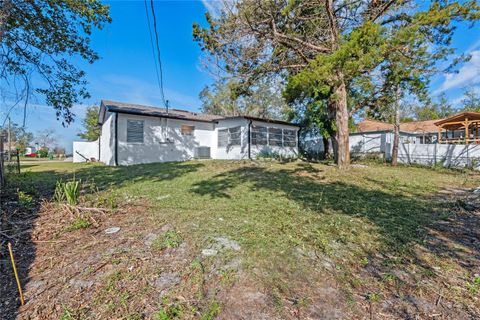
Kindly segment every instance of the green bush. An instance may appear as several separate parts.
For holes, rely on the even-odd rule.
[[[47,148],[43,148],[39,150],[38,153],[39,157],[41,158],[45,158],[48,156],[49,150]]]

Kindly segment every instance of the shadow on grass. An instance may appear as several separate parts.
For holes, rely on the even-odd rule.
[[[199,182],[193,185],[192,192],[197,194],[214,198],[230,198],[231,189],[241,184],[245,184],[249,186],[252,192],[263,189],[276,192],[304,207],[321,215],[333,212],[348,216],[368,219],[376,228],[387,251],[400,253],[408,251],[415,244],[423,244],[430,227],[440,219],[441,213],[445,208],[440,208],[441,204],[432,202],[431,196],[419,191],[407,191],[403,188],[370,178],[366,178],[370,185],[374,184],[375,188],[366,188],[353,184],[338,181],[332,182],[324,182],[320,172],[313,169],[307,164],[302,164],[291,169],[285,169],[272,171],[261,167],[244,167],[219,174],[210,179]],[[444,254],[455,255],[455,253],[445,251]],[[460,239],[450,239],[456,243]],[[424,266],[429,269],[432,267]]]
[[[19,313],[20,301],[14,276],[7,249],[7,241],[13,244],[16,262],[23,288],[28,284],[29,272],[36,255],[36,246],[31,234],[40,210],[40,204],[43,199],[50,199],[53,194],[56,182],[61,179],[67,180],[73,177],[87,181],[93,179],[96,187],[100,190],[118,187],[131,182],[172,180],[183,175],[194,172],[204,165],[201,163],[189,162],[191,163],[163,163],[139,165],[124,167],[108,167],[100,165],[95,165],[79,168],[73,173],[60,170],[32,171],[9,175],[7,187],[4,193],[0,195],[0,211],[1,215],[0,234],[0,315],[0,319],[11,320],[16,319]],[[20,204],[18,190],[32,196],[32,204],[25,206]],[[29,164],[21,167],[33,169],[44,164]],[[30,297],[26,296],[27,304]]]

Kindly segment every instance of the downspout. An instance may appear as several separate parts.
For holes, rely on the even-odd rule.
[[[101,150],[101,131],[100,134],[98,138],[98,162],[100,162]]]
[[[251,155],[251,130],[252,120],[249,120],[247,132],[248,136],[247,140],[248,146],[248,159],[251,160],[252,160]]]
[[[114,162],[115,166],[118,166],[118,112],[116,112],[115,115],[115,131],[114,135],[115,139],[115,153]]]

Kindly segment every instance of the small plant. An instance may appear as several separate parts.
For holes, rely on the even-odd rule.
[[[82,229],[88,228],[91,226],[91,222],[86,219],[87,218],[81,217],[77,217],[71,224],[68,228],[68,231],[72,231]]]
[[[64,202],[66,198],[65,195],[64,189],[65,189],[64,185],[65,185],[62,180],[58,180],[56,183],[55,189],[54,193],[53,198],[54,201],[59,203]]]
[[[18,191],[18,195],[19,203],[22,207],[28,208],[32,207],[33,203],[33,197],[30,195],[22,191]]]
[[[175,248],[179,247],[183,240],[178,232],[171,230],[170,230],[161,235],[154,240],[152,244],[152,247],[156,249],[161,250],[168,248]]]
[[[75,180],[75,177],[73,180],[65,183],[64,186],[64,193],[68,204],[71,205],[76,205],[78,204],[78,200],[80,193],[80,180]]]
[[[467,284],[467,287],[470,293],[475,296],[476,295],[479,293],[480,287],[480,276],[475,276],[472,282]]]

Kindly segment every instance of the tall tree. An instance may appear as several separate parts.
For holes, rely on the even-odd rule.
[[[415,119],[418,120],[428,120],[441,119],[450,116],[455,113],[455,110],[444,93],[443,93],[437,97],[433,101],[429,101],[426,103],[416,106],[413,111]]]
[[[46,129],[39,131],[35,136],[35,142],[39,144],[39,146],[50,149],[55,147],[57,144],[57,138],[56,131],[53,129]]]
[[[61,119],[63,124],[68,124],[73,121],[74,115],[71,111],[71,107],[82,100],[89,97],[86,87],[85,72],[77,67],[72,61],[71,57],[78,57],[89,63],[96,61],[100,57],[90,48],[90,37],[93,28],[101,29],[105,24],[111,21],[109,14],[109,7],[103,4],[98,0],[67,0],[63,1],[51,0],[3,0],[0,9],[0,80],[9,89],[22,84],[25,89],[20,97],[11,97],[15,100],[24,100],[26,107],[30,93],[35,92],[43,96],[46,104],[53,106],[56,112],[57,119]]]
[[[22,127],[15,123],[13,123],[9,126],[4,126],[3,131],[4,137],[8,137],[10,133],[10,140],[13,148],[15,145],[15,149],[19,150],[22,154],[25,150],[33,140],[34,137],[32,133],[26,130],[26,128]]]
[[[474,87],[467,87],[463,93],[463,97],[461,101],[462,107],[462,111],[467,111],[480,112],[480,94],[476,91]]]
[[[91,106],[87,108],[85,118],[81,121],[84,128],[84,131],[78,134],[79,137],[88,141],[96,141],[99,137],[101,132],[101,128],[98,123],[99,110],[99,106]]]
[[[289,107],[282,95],[282,85],[278,80],[269,78],[257,79],[254,86],[251,87],[248,95],[243,96],[237,94],[238,83],[233,81],[221,80],[217,81],[213,85],[205,87],[200,94],[200,98],[202,101],[202,108],[203,112],[212,114],[233,116],[238,115],[246,115],[258,117],[278,119],[285,119],[289,111]]]
[[[440,1],[429,1],[421,7],[413,8],[414,2],[407,0],[364,1],[344,0],[293,0],[266,1],[244,0],[231,3],[226,1],[226,8],[217,19],[207,15],[209,28],[202,28],[198,25],[194,25],[194,38],[200,42],[203,49],[217,57],[225,72],[235,75],[246,88],[261,74],[274,73],[288,77],[290,87],[295,87],[302,97],[326,100],[327,115],[335,122],[335,140],[337,147],[337,163],[340,169],[347,168],[349,164],[349,117],[358,109],[348,105],[348,94],[350,85],[358,78],[375,71],[384,61],[389,52],[388,41],[392,36],[408,28],[410,33],[422,33],[430,35],[427,39],[431,48],[440,47],[443,51],[449,43],[454,30],[453,23],[463,19],[474,20],[478,18],[479,8],[476,1],[468,1],[464,3]]]

